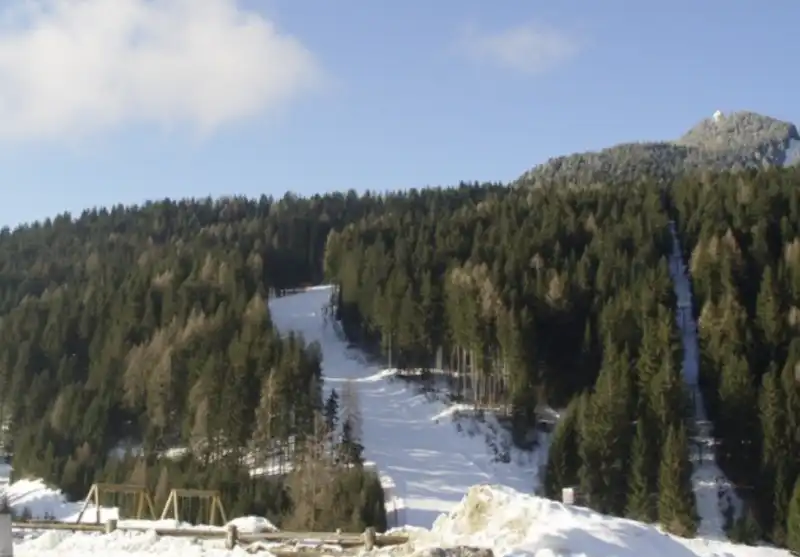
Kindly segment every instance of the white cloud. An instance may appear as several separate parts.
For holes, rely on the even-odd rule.
[[[280,32],[272,22],[238,7],[236,0],[2,0],[0,7],[0,138],[30,140],[71,138],[96,134],[130,123],[151,123],[168,126],[184,125],[201,134],[209,134],[224,125],[283,107],[299,94],[316,88],[324,80],[313,54],[294,37]]]
[[[582,44],[578,38],[564,31],[548,26],[536,23],[529,23],[494,32],[484,31],[472,26],[466,28],[457,42],[457,51],[476,62],[493,64],[504,69],[526,74],[540,74],[550,70],[576,56],[580,51]]]

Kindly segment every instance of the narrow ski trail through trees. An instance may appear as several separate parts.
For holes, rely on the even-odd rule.
[[[693,467],[692,486],[695,495],[697,511],[700,518],[698,535],[709,539],[726,540],[724,511],[724,506],[733,505],[738,514],[739,502],[732,485],[716,463],[713,441],[713,425],[708,420],[702,394],[699,387],[699,348],[697,323],[694,317],[690,279],[683,257],[674,221],[670,221],[669,226],[673,244],[669,267],[677,300],[676,317],[681,336],[683,351],[682,376],[693,401],[695,430],[691,447],[691,458]]]

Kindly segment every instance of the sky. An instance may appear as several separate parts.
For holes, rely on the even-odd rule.
[[[390,0],[1,0],[0,13],[0,225],[10,226],[97,206],[140,203],[151,199],[237,195],[281,197],[287,190],[302,195],[349,189],[378,191],[455,184],[462,180],[509,181],[548,158],[628,141],[675,138],[715,111],[751,110],[800,124],[800,74],[797,70],[800,2],[787,0],[769,2],[578,0]]]

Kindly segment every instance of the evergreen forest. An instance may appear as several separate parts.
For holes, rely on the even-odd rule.
[[[676,535],[693,536],[699,525],[690,479],[695,397],[682,378],[683,349],[669,264],[673,242],[668,223],[675,221],[691,278],[700,345],[700,389],[717,438],[716,457],[744,504],[740,512],[730,512],[729,535],[744,542],[768,541],[800,551],[800,219],[800,169],[768,169],[653,177],[644,172],[602,182],[523,180],[512,185],[471,183],[399,192],[250,199],[159,201],[140,206],[90,210],[0,232],[0,416],[17,475],[39,475],[77,499],[96,481],[146,483],[162,500],[170,487],[220,488],[231,514],[260,513],[284,527],[317,530],[387,525],[378,477],[362,466],[358,401],[350,389],[323,397],[320,348],[295,335],[280,336],[270,319],[268,300],[309,284],[333,283],[331,309],[350,343],[397,368],[443,369],[454,397],[503,414],[519,439],[536,424],[539,407],[560,408],[545,472],[544,495],[558,499],[564,486],[577,486],[586,505],[603,512],[661,524]],[[249,470],[277,464],[279,473],[254,476]],[[186,448],[177,458],[163,456],[174,447]]]

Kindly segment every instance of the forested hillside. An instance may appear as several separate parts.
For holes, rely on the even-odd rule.
[[[800,285],[800,171],[769,171],[744,175],[722,174],[680,182],[674,189],[674,210],[684,239],[693,280],[702,351],[701,385],[721,443],[718,453],[720,464],[749,502],[752,514],[762,534],[781,546],[787,542],[787,517],[792,490],[800,470]],[[795,489],[794,548],[800,547],[800,481]]]
[[[326,275],[339,286],[334,307],[348,337],[366,349],[386,355],[396,366],[445,367],[456,395],[482,406],[510,410],[519,429],[531,425],[537,402],[566,408],[551,445],[545,491],[558,498],[562,486],[577,485],[593,508],[638,519],[657,520],[676,533],[690,534],[697,523],[689,484],[688,439],[692,435],[688,401],[678,373],[681,356],[673,310],[674,298],[665,260],[669,252],[668,218],[677,218],[695,283],[703,354],[702,385],[721,444],[718,458],[747,504],[745,517],[731,534],[751,540],[763,537],[783,546],[800,544],[800,397],[800,345],[795,338],[800,319],[800,171],[775,170],[695,175],[663,189],[642,174],[629,186],[621,182],[565,188],[538,182],[534,188],[518,188],[492,194],[480,202],[465,200],[457,211],[444,211],[433,195],[408,211],[367,218],[329,236],[325,264]]]
[[[326,255],[326,272],[339,286],[336,311],[349,338],[367,349],[388,351],[399,366],[433,366],[438,358],[452,376],[455,392],[479,404],[509,406],[518,428],[532,427],[537,402],[570,407],[557,431],[551,454],[548,493],[560,493],[560,487],[580,483],[582,492],[600,511],[646,518],[658,517],[679,533],[691,533],[694,527],[693,500],[689,486],[686,431],[683,422],[687,404],[680,377],[673,293],[666,260],[671,244],[660,190],[652,184],[631,185],[617,184],[612,188],[507,190],[478,203],[466,202],[456,212],[444,211],[434,195],[409,212],[383,215],[330,235]],[[663,495],[658,506],[652,505],[654,493]]]
[[[310,452],[321,458],[325,424],[322,414],[319,350],[296,337],[280,338],[271,324],[266,298],[272,291],[320,281],[322,256],[328,231],[369,213],[381,213],[384,200],[352,194],[300,199],[164,201],[140,207],[87,211],[75,219],[67,215],[12,231],[0,231],[0,418],[7,428],[6,443],[14,453],[15,473],[39,475],[63,488],[71,497],[83,496],[94,480],[147,482],[161,505],[169,487],[221,487],[232,513],[257,512],[299,527],[312,520],[318,528],[383,523],[382,493],[374,476],[340,469],[311,503],[326,510],[321,516],[295,504],[290,489],[309,472],[297,461],[289,478],[251,478],[246,468],[270,462],[290,440],[303,449],[287,457],[307,463]],[[175,461],[157,456],[170,447],[187,447],[191,455]],[[334,507],[329,499],[346,486],[357,495]]]

